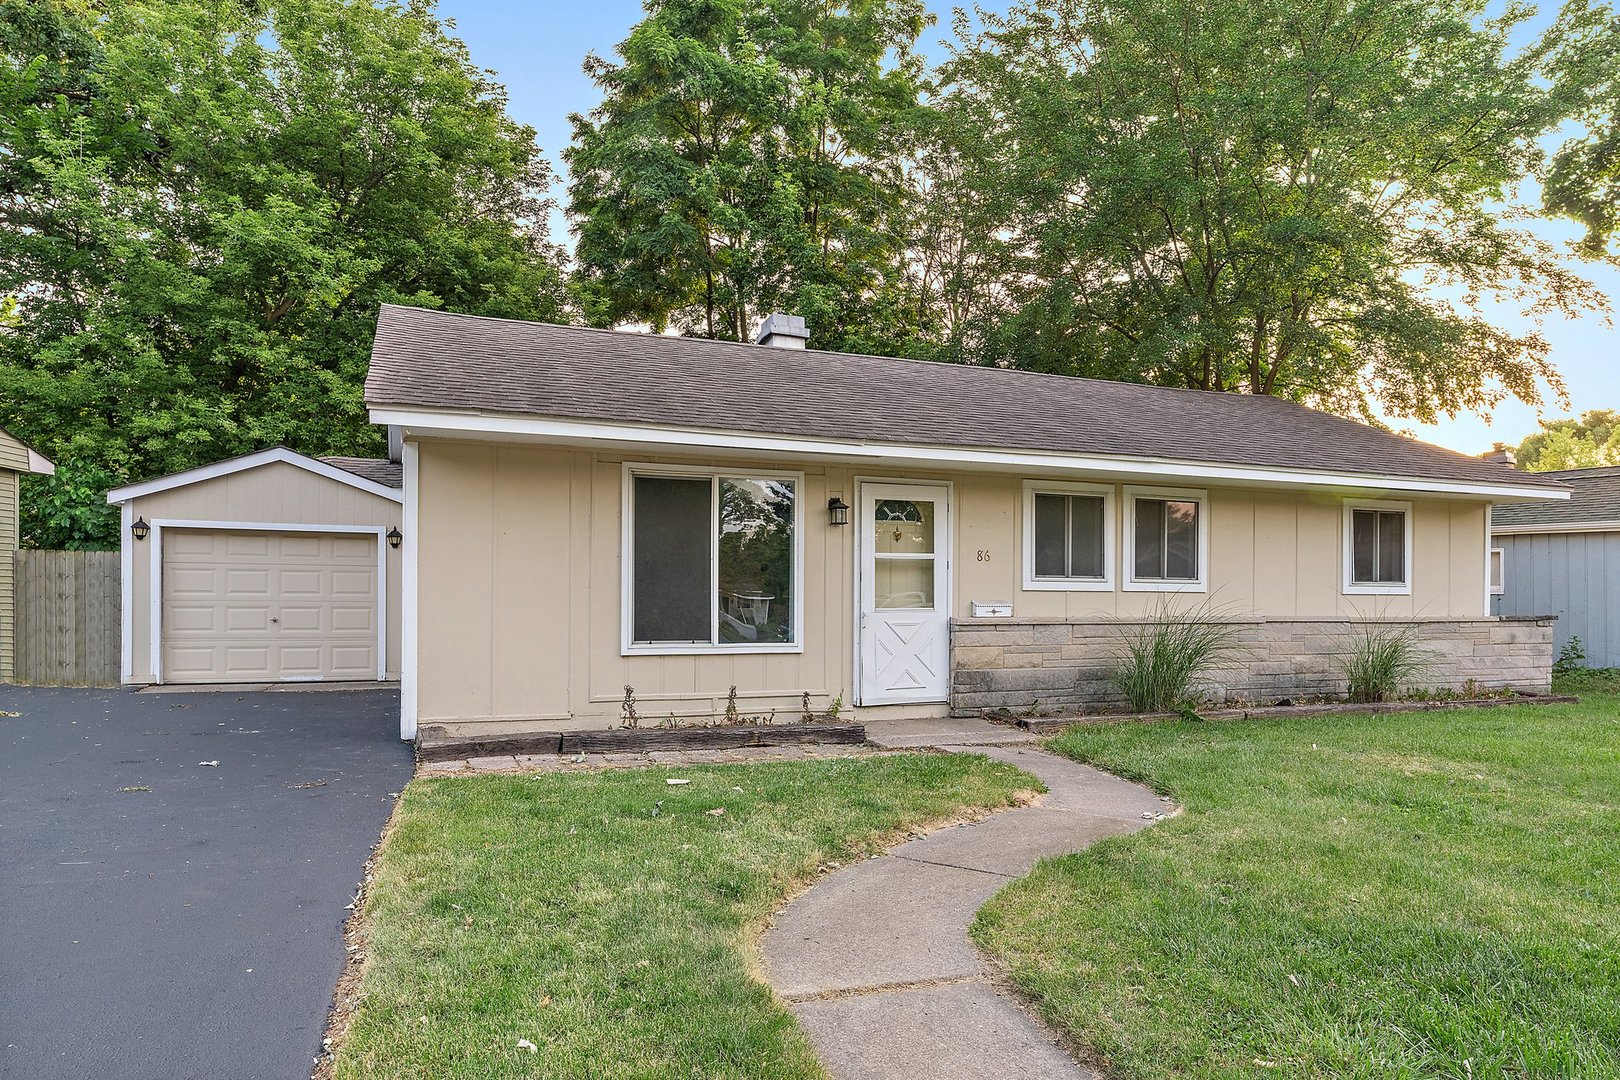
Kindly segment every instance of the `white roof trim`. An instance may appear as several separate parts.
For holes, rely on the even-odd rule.
[[[31,448],[27,448],[28,469],[30,473],[49,476],[55,473],[55,464]]]
[[[134,499],[279,462],[287,464],[334,481],[398,503],[403,503],[403,492],[283,447],[274,448],[213,463],[152,480],[116,488],[107,493],[108,503],[117,505]]]
[[[1018,451],[871,442],[852,442],[793,436],[781,436],[463,412],[374,407],[369,412],[373,423],[401,426],[408,435],[456,437],[510,435],[540,440],[612,443],[637,446],[658,445],[693,452],[737,450],[929,466],[967,466],[1060,470],[1130,479],[1165,478],[1233,483],[1273,484],[1389,492],[1417,492],[1474,497],[1499,502],[1548,499],[1568,500],[1570,492],[1502,485],[1369,474],[1340,474],[1300,469],[1222,464],[1198,461],[1082,455],[1043,451]]]
[[[1620,520],[1601,521],[1516,524],[1492,525],[1490,531],[1492,535],[1519,535],[1606,532],[1620,532]]]

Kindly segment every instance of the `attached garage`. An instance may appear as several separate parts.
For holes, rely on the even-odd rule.
[[[259,683],[304,681],[387,681],[399,678],[399,531],[402,497],[399,465],[388,461],[344,458],[317,459],[276,448],[110,492],[109,501],[122,506],[122,560],[124,597],[123,676],[125,683]]]

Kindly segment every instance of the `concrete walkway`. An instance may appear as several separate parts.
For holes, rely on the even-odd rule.
[[[1043,780],[1050,792],[1034,806],[998,813],[979,823],[949,828],[897,846],[886,855],[837,871],[789,904],[762,940],[763,967],[772,989],[789,1004],[831,1074],[841,1080],[927,1077],[937,1080],[1018,1076],[1019,1080],[1067,1080],[1097,1076],[1077,1063],[1021,1005],[999,989],[966,932],[979,907],[1013,878],[1028,872],[1039,858],[1079,851],[1102,837],[1139,830],[1171,811],[1170,805],[1147,789],[1031,746],[939,745],[949,751],[979,753],[1017,766]]]

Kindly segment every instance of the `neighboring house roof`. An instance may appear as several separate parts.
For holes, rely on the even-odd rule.
[[[403,468],[401,463],[382,459],[336,456],[323,456],[318,460],[380,484],[394,488],[403,488]]]
[[[53,475],[55,471],[54,463],[0,427],[0,469],[16,472],[24,472],[45,475]]]
[[[1563,482],[1573,490],[1570,499],[1564,502],[1537,502],[1493,507],[1491,521],[1493,530],[1519,532],[1554,531],[1580,531],[1584,528],[1607,527],[1620,529],[1620,466],[1549,472],[1534,474]]]
[[[399,410],[433,410],[807,438],[848,443],[955,448],[1251,467],[1305,473],[1387,478],[1485,488],[1512,497],[1562,497],[1566,490],[1554,480],[1463,455],[1271,397],[1194,391],[974,366],[560,326],[383,305],[364,391],[367,404],[391,423]]]
[[[116,488],[108,492],[107,501],[112,504],[121,504],[134,499],[278,462],[289,465],[396,502],[403,502],[403,495],[398,484],[391,486],[345,467],[299,453],[282,446],[275,447],[235,457],[145,481]],[[336,459],[350,461],[367,459]]]

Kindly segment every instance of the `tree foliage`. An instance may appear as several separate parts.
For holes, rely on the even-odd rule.
[[[968,184],[995,210],[981,262],[1002,268],[986,298],[998,310],[981,359],[1051,371],[1289,397],[1342,412],[1432,420],[1440,413],[1485,409],[1509,393],[1531,403],[1562,386],[1539,333],[1511,333],[1480,314],[1490,304],[1511,304],[1535,314],[1575,312],[1599,299],[1502,200],[1544,167],[1538,141],[1574,108],[1575,88],[1546,77],[1570,29],[1564,22],[1516,53],[1507,37],[1529,14],[1517,6],[1492,19],[1475,0],[1305,1],[1283,5],[1234,0],[1060,0],[1050,5],[1022,4],[967,39],[944,71],[946,121],[968,149]]]
[[[1587,230],[1580,246],[1588,257],[1605,257],[1620,265],[1620,14],[1607,4],[1580,9],[1581,23],[1568,46],[1560,52],[1558,78],[1581,94],[1574,118],[1581,125],[1581,135],[1567,140],[1554,157],[1543,195],[1548,211],[1574,219]]]
[[[711,337],[745,339],[762,313],[786,309],[807,317],[817,347],[890,348],[906,240],[904,168],[916,119],[921,68],[911,49],[926,22],[919,0],[648,0],[648,15],[618,48],[618,63],[592,57],[585,66],[605,97],[589,115],[573,117],[575,138],[567,152],[577,257],[593,322],[639,321]]]
[[[29,537],[38,544],[84,543],[86,477],[109,483],[180,469],[281,442],[308,453],[374,453],[383,436],[366,422],[361,389],[379,302],[398,301],[494,315],[555,319],[564,313],[560,254],[544,237],[548,168],[529,130],[506,116],[504,90],[477,68],[424,1],[286,0],[279,2],[21,0],[0,7],[0,292],[0,411],[8,428],[62,465],[64,481],[26,501]],[[115,527],[90,525],[102,543],[116,542]]]
[[[1586,411],[1579,418],[1542,421],[1540,430],[1526,437],[1515,452],[1518,468],[1534,472],[1620,466],[1620,412],[1608,409]]]

